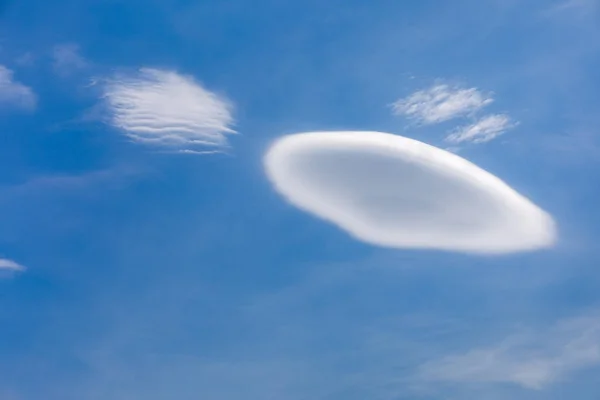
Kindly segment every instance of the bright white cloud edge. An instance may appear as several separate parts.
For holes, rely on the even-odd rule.
[[[222,149],[228,146],[227,135],[235,133],[231,128],[233,121],[230,102],[220,96],[206,89],[192,77],[179,74],[173,71],[145,68],[132,75],[121,75],[108,80],[104,86],[104,97],[110,113],[110,123],[121,130],[135,142],[181,150],[210,149]]]
[[[3,258],[0,258],[0,270],[4,270],[21,271],[25,270],[25,267],[11,260]]]
[[[459,156],[415,140],[388,133],[342,131],[338,132],[309,132],[286,136],[276,141],[267,152],[264,158],[266,174],[276,190],[295,206],[334,224],[359,240],[382,247],[435,249],[473,253],[507,253],[545,248],[553,245],[556,239],[556,228],[552,217],[496,177]]]

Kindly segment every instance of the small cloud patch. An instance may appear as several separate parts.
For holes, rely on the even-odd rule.
[[[11,260],[3,258],[0,258],[0,270],[5,270],[17,272],[23,271],[27,268]]]
[[[121,130],[133,141],[170,150],[190,152],[221,151],[228,147],[228,135],[236,133],[231,127],[234,121],[231,112],[231,104],[224,98],[208,90],[193,78],[171,71],[145,68],[132,75],[118,76],[106,81],[103,88],[105,100],[110,114],[109,123]]]
[[[439,84],[426,89],[416,91],[407,97],[398,100],[392,104],[393,113],[415,121],[422,125],[433,125],[456,119],[466,120],[471,122],[465,125],[459,125],[447,132],[445,140],[455,145],[468,143],[477,144],[489,142],[519,124],[506,114],[490,114],[481,116],[481,111],[495,101],[492,95],[474,87],[467,88],[445,84]]]
[[[465,142],[480,143],[488,142],[503,134],[508,130],[516,126],[516,123],[513,122],[508,115],[498,114],[494,114],[483,117],[474,123],[463,127],[460,127],[446,137],[446,141],[456,144]]]
[[[412,94],[405,98],[397,100],[392,106],[394,114],[398,115],[402,115],[424,124],[434,124],[469,115],[492,103],[493,99],[476,88],[465,88],[455,87],[445,84],[440,84],[424,90],[420,90]]]
[[[31,88],[15,80],[13,71],[0,64],[0,106],[9,106],[31,110],[35,108],[37,103],[37,97]]]
[[[66,44],[62,44],[55,46],[52,53],[53,65],[54,70],[58,75],[67,76],[88,66],[88,62],[81,55],[79,46],[76,44],[68,43]]]

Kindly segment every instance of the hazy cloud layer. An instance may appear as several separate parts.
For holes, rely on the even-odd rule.
[[[63,76],[69,75],[75,71],[85,68],[88,64],[86,60],[80,55],[80,49],[78,45],[70,43],[62,44],[55,46],[52,53],[53,63],[53,67],[56,73]]]
[[[547,330],[516,334],[493,346],[471,350],[463,354],[451,356],[425,365],[421,368],[421,378],[430,381],[439,381],[459,383],[511,383],[532,389],[542,389],[558,381],[579,370],[600,364],[600,318],[596,315],[561,322]]]
[[[600,9],[600,3],[596,0],[563,0],[553,5],[547,12],[553,13],[576,12],[583,14],[592,15]]]
[[[294,205],[340,227],[356,238],[375,245],[400,248],[424,248],[483,253],[504,253],[536,249],[550,246],[555,242],[556,233],[553,220],[549,215],[494,176],[456,155],[414,140],[395,135],[376,132],[313,132],[287,136],[277,141],[268,151],[264,160],[267,175],[278,192]]]
[[[37,101],[37,97],[31,88],[15,80],[14,77],[13,71],[0,64],[0,106],[4,105],[8,105],[26,109],[31,109],[35,108]]]
[[[427,89],[417,91],[405,98],[397,100],[392,106],[393,110],[396,115],[403,115],[424,124],[432,124],[442,122],[471,114],[492,103],[494,99],[475,88],[465,88],[455,87],[445,84],[440,84]]]
[[[462,127],[460,127],[446,137],[446,141],[457,144],[465,142],[480,143],[488,142],[496,138],[515,126],[515,123],[512,122],[509,116],[500,114],[492,114],[484,117],[472,124]]]
[[[209,91],[191,77],[182,75],[175,72],[155,69],[143,69],[132,75],[115,77],[107,82],[104,87],[105,98],[110,112],[110,122],[125,133],[128,137],[137,142],[181,150],[220,150],[228,146],[227,135],[235,132],[230,128],[233,123],[230,104],[223,98]]]

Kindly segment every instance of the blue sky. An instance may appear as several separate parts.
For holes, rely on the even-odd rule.
[[[308,1],[61,0],[0,1],[0,400],[310,399],[513,400],[562,399],[597,400],[600,396],[600,213],[597,204],[600,193],[600,114],[600,3],[596,0],[517,0],[404,1]],[[273,141],[283,135],[312,130],[376,130],[410,137],[455,152],[500,178],[554,217],[559,239],[553,248],[513,254],[481,255],[444,251],[382,248],[355,239],[340,228],[291,206],[274,189],[263,171],[263,156]]]

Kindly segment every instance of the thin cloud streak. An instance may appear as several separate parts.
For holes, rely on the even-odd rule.
[[[23,270],[27,269],[23,266],[11,260],[3,258],[0,258],[0,270],[25,271]]]
[[[567,11],[565,12],[573,11],[579,13],[582,15],[593,13],[597,11],[600,7],[600,3],[595,0],[565,0],[554,5],[549,9],[548,13],[558,14]]]
[[[508,115],[500,114],[491,114],[483,117],[474,123],[466,126],[460,127],[446,137],[446,141],[452,143],[457,144],[465,142],[480,143],[488,142],[503,134],[510,129],[516,126],[516,122],[515,124]]]
[[[402,115],[424,124],[435,124],[459,117],[463,117],[474,113],[492,103],[494,98],[483,93],[476,88],[468,88],[452,87],[446,84],[440,84],[427,89],[417,91],[405,98],[397,100],[392,106],[394,114],[398,115]]]
[[[562,321],[547,330],[512,335],[494,346],[472,349],[463,354],[449,356],[422,366],[419,375],[421,380],[433,382],[470,383],[510,383],[534,390],[541,390],[580,370],[600,365],[600,318],[597,314],[574,319]]]

